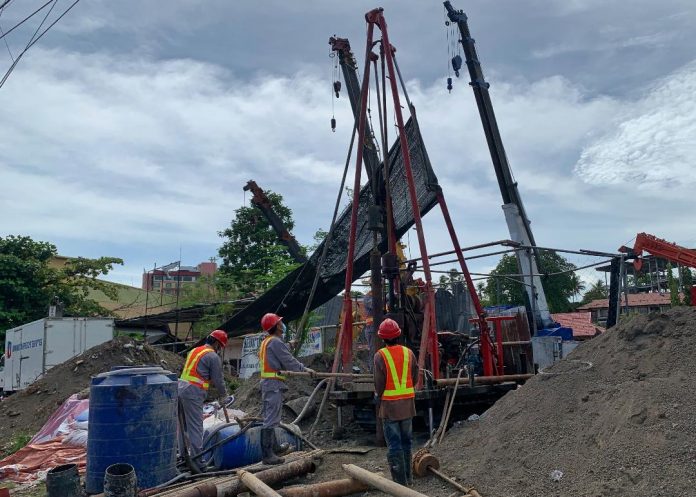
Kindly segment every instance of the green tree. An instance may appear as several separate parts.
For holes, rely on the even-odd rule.
[[[680,298],[679,293],[679,283],[678,279],[674,277],[672,264],[668,262],[666,270],[668,281],[668,286],[670,294],[670,298],[671,306],[679,306],[683,304]]]
[[[589,303],[594,300],[603,299],[608,298],[609,290],[605,283],[601,280],[597,280],[596,282],[591,285],[589,289],[585,293],[581,302],[582,305]]]
[[[691,305],[691,300],[690,295],[691,287],[693,286],[694,282],[693,274],[691,269],[687,267],[681,266],[681,281],[684,295],[682,300],[683,305]]]
[[[117,287],[98,280],[97,277],[107,274],[115,264],[124,264],[120,258],[104,257],[96,259],[76,258],[68,260],[64,266],[59,268],[51,267],[49,263],[57,254],[57,247],[47,242],[35,241],[25,236],[8,236],[0,239],[0,339],[4,344],[4,336],[7,329],[47,316],[48,307],[52,300],[57,299],[63,304],[66,315],[85,316],[111,315],[110,311],[104,308],[88,296],[92,290],[98,290],[112,298],[117,298]]]
[[[448,290],[453,290],[455,284],[464,281],[463,275],[459,273],[455,268],[451,268],[447,274],[442,274],[439,279],[440,288]]]
[[[572,310],[570,299],[577,291],[578,282],[573,271],[577,267],[563,257],[552,251],[540,251],[540,257],[538,263],[539,269],[546,275],[541,277],[550,312],[566,312]],[[520,277],[511,275],[519,274],[519,270],[516,256],[505,253],[494,270],[490,272],[491,277],[487,280],[485,292],[491,305],[504,305],[515,304],[520,305],[525,302],[525,291]]]
[[[226,289],[233,289],[245,294],[262,291],[270,287],[298,266],[298,265],[288,253],[286,247],[279,242],[277,234],[259,210],[251,205],[241,207],[235,211],[235,216],[228,228],[218,233],[224,240],[218,252],[222,260],[219,284]],[[273,192],[265,191],[273,209],[283,222],[289,232],[295,227],[291,210],[283,204],[282,196]]]

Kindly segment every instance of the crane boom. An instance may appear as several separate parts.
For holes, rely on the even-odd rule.
[[[635,257],[634,266],[637,271],[640,271],[642,267],[642,255],[643,251],[647,251],[654,256],[692,268],[696,268],[696,250],[689,249],[667,241],[650,234],[644,233],[640,233],[636,236],[636,240],[633,248],[623,246],[619,248],[620,252],[628,254],[631,257]]]
[[[280,242],[284,244],[287,248],[289,253],[297,263],[304,263],[308,260],[293,235],[288,231],[283,222],[273,209],[270,201],[263,190],[259,187],[255,181],[251,180],[243,187],[243,191],[251,191],[253,196],[251,200],[252,204],[260,210],[276,233]]]
[[[463,48],[471,80],[470,84],[473,90],[503,201],[502,207],[512,240],[528,247],[533,247],[528,255],[519,250],[516,253],[521,273],[525,275],[523,281],[528,301],[528,308],[538,329],[542,329],[553,325],[544,291],[539,274],[537,263],[538,253],[535,249],[536,244],[527,215],[507,158],[488,89],[490,85],[485,80],[473,39],[470,34],[466,14],[453,8],[450,1],[445,1],[444,5],[449,19],[458,26],[461,37],[460,42]]]
[[[353,114],[357,119],[360,109],[360,94],[361,90],[360,83],[358,79],[358,72],[357,62],[353,53],[348,39],[333,36],[328,40],[332,50],[338,54],[340,64]],[[363,146],[364,161],[368,177],[372,183],[379,181],[379,177],[374,178],[374,174],[380,174],[380,162],[375,144],[371,133],[366,131]],[[379,193],[374,186],[373,191],[378,197]]]

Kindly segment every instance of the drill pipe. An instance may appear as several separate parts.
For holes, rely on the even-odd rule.
[[[166,493],[167,497],[235,497],[240,493],[250,490],[239,478],[222,477],[216,478],[187,487],[180,490],[174,490],[170,492],[166,489],[162,489],[161,493]],[[255,477],[268,485],[279,483],[308,473],[314,472],[316,467],[311,457],[300,459],[275,467],[270,468],[256,473]]]
[[[367,491],[370,486],[351,477],[346,479],[335,480],[309,485],[300,485],[281,489],[277,492],[283,497],[341,497]]]
[[[347,464],[342,467],[350,476],[384,492],[397,497],[428,497],[423,494],[394,482],[355,465]]]
[[[512,375],[491,376],[485,377],[475,377],[473,382],[477,385],[492,384],[507,382],[525,381],[533,377],[533,374],[514,374]],[[446,379],[439,379],[435,380],[435,385],[439,387],[444,386],[453,386],[457,382],[457,378],[448,378]]]
[[[278,493],[253,474],[243,470],[238,472],[240,481],[248,487],[255,494],[260,497],[281,497]]]

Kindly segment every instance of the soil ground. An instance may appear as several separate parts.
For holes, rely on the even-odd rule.
[[[443,443],[432,450],[441,462],[441,470],[465,486],[473,485],[484,497],[618,497],[640,495],[656,497],[683,497],[696,495],[696,397],[693,393],[696,368],[696,308],[677,308],[663,314],[632,316],[608,332],[581,345],[568,357],[505,396],[477,420],[456,423],[448,432]],[[345,477],[341,464],[351,463],[388,476],[385,448],[374,448],[374,435],[361,429],[346,416],[346,432],[343,440],[334,440],[331,432],[336,406],[332,406],[310,440],[322,448],[373,448],[365,454],[327,453],[316,473],[291,483],[312,483]],[[237,407],[252,412],[259,406],[258,378],[253,378],[242,383],[237,392]],[[435,477],[416,479],[414,489],[432,497],[450,496],[455,490]],[[285,401],[307,398],[317,382],[310,379],[291,379]],[[324,355],[308,359],[313,369],[327,369],[330,362]],[[313,414],[300,423],[306,433],[315,419]],[[286,421],[294,419],[295,414],[289,410],[283,413]],[[417,435],[416,448],[425,442],[423,435]],[[27,394],[43,398],[42,393]],[[382,495],[371,490],[367,495]]]
[[[476,421],[459,422],[449,430],[443,443],[432,451],[440,460],[442,470],[465,486],[474,486],[484,497],[618,497],[640,495],[660,497],[684,497],[696,495],[696,397],[693,392],[696,367],[696,308],[676,308],[662,314],[632,316],[610,331],[581,345],[568,357],[505,396]],[[331,454],[325,457],[316,474],[304,479],[305,483],[345,477],[341,464],[351,463],[389,475],[384,448],[376,448],[367,454]],[[350,426],[348,440],[334,442],[329,435],[312,438],[323,448],[370,445],[374,441],[358,428]],[[452,494],[454,489],[435,477],[416,479],[415,489],[432,497],[444,497]],[[368,495],[381,495],[371,490]]]

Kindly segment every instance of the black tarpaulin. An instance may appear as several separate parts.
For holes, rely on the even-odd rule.
[[[302,316],[324,245],[323,241],[307,262],[295,270],[245,308],[220,326],[231,336],[237,336],[258,329],[261,317],[268,312],[276,312],[290,322]],[[340,293],[344,287],[350,227],[351,208],[349,204],[337,219],[334,232],[324,265],[320,271],[321,276],[311,307],[314,309]],[[432,168],[416,122],[409,119],[405,127],[408,140],[413,173],[421,214],[427,213],[436,203],[437,179]],[[413,226],[414,222],[400,146],[398,140],[389,151],[390,165],[389,179],[397,237],[401,237]],[[372,232],[368,230],[368,207],[373,203],[371,189],[365,184],[360,193],[353,282],[359,279],[369,268],[369,253],[372,247]],[[387,242],[380,237],[380,243],[383,250]]]

